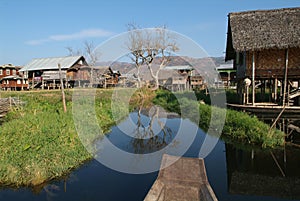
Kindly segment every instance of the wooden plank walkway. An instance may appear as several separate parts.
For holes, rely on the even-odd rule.
[[[190,158],[171,156],[164,153],[161,164],[161,169],[157,178],[144,200],[145,201],[192,201],[218,201],[208,181],[205,167],[204,160],[199,158]],[[172,164],[169,167],[168,164]],[[172,162],[177,161],[174,163]]]
[[[263,103],[257,103],[254,105],[249,105],[231,104],[227,104],[228,107],[232,109],[250,111],[248,112],[258,113],[277,114],[278,114],[283,110],[283,106],[273,104]],[[284,112],[282,113],[287,114],[291,114],[300,115],[300,106],[286,106]]]

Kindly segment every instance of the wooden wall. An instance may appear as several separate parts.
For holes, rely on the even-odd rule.
[[[9,88],[12,89],[16,88],[21,89],[23,85],[23,87],[24,89],[28,87],[28,84],[23,84],[23,81],[21,80],[19,80],[19,82],[16,80],[8,80],[8,82],[7,84],[7,80],[2,80],[1,87],[5,89]]]
[[[285,63],[285,50],[271,49],[273,50],[269,50],[257,51],[255,53],[255,74],[256,78],[277,78],[281,79],[284,77]],[[288,78],[300,78],[300,48],[290,48],[288,58],[289,58],[288,69]],[[247,52],[246,59],[246,63],[247,67],[246,72],[246,76],[252,77],[252,58],[253,52]]]

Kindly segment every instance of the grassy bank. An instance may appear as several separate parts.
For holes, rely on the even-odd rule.
[[[92,157],[81,144],[74,126],[72,114],[72,93],[67,91],[67,113],[63,112],[60,93],[59,91],[42,91],[40,92],[1,92],[1,97],[7,97],[11,96],[18,97],[26,104],[22,107],[16,107],[6,116],[5,121],[1,126],[0,131],[0,145],[1,149],[0,156],[0,184],[17,186],[24,185],[36,185],[61,176],[65,174]],[[98,90],[97,95],[95,108],[97,112],[97,119],[105,133],[114,123],[111,116],[110,106],[111,90]]]
[[[14,108],[9,112],[0,128],[0,185],[8,185],[21,186],[25,185],[34,186],[55,178],[62,176],[92,157],[86,150],[79,139],[74,124],[72,109],[72,92],[67,90],[67,113],[63,113],[60,91],[37,91],[33,92],[1,92],[1,97],[7,97],[11,96],[16,97],[25,102],[24,106]],[[265,147],[271,147],[280,146],[284,143],[283,138],[283,134],[277,130],[272,130],[268,135],[269,126],[263,123],[254,117],[250,117],[246,114],[230,110],[226,111],[226,120],[222,137],[223,139],[246,144],[253,144]],[[190,109],[192,105],[199,107],[200,119],[199,126],[206,132],[210,123],[210,115],[212,107],[208,105],[201,104],[188,98],[189,94],[183,93],[177,93],[178,97],[182,99],[180,107],[176,98],[172,93],[165,91],[157,91],[155,99],[155,93],[148,89],[142,89],[135,93],[131,98],[130,91],[122,90],[118,91],[117,99],[130,99],[129,110],[137,107],[150,105],[152,99],[155,104],[160,105],[172,112],[182,113],[180,108],[189,111],[187,117],[192,120],[196,118],[197,113]],[[114,114],[111,109],[112,90],[96,90],[95,108],[97,121],[104,133],[108,132],[111,126],[123,118],[128,112],[128,108],[120,102],[117,106],[117,112]],[[84,132],[88,137],[96,123],[87,121],[85,123],[92,126],[84,126]],[[83,94],[81,100],[83,105],[77,105],[77,110],[84,109],[84,105],[87,101]],[[198,100],[210,101],[204,94],[197,94]],[[83,110],[76,118],[78,118],[90,115],[88,111]],[[216,108],[217,113],[222,113],[222,109]],[[217,127],[218,121],[211,122]],[[113,120],[113,115],[117,116],[117,120]],[[91,135],[88,140],[92,139],[96,136]]]
[[[248,114],[228,109],[227,108],[226,113],[225,125],[224,125],[221,138],[226,141],[232,143],[236,143],[248,145],[257,145],[266,148],[272,148],[284,145],[284,133],[278,130],[274,129],[270,130],[269,126],[258,119],[258,118],[249,116]],[[199,104],[199,114],[200,116],[199,127],[205,131],[207,131],[210,124],[211,123],[213,127],[217,127],[222,122],[218,122],[218,118],[211,122],[211,111],[213,107],[217,116],[222,114],[223,109],[214,107],[209,105],[210,101],[209,97],[200,92],[196,94],[198,100],[204,100],[207,104],[200,104],[185,97],[190,97],[190,92],[176,93],[177,98],[171,93],[167,91],[158,91],[153,103],[160,105],[166,109],[172,112],[181,113],[181,109],[188,110],[192,104]],[[193,116],[197,114],[196,112],[191,110],[189,116],[189,117],[193,122]],[[180,106],[177,99],[183,99]]]

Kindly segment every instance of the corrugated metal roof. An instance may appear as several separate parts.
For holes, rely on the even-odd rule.
[[[233,64],[223,64],[217,67],[215,68],[218,70],[231,69],[233,69]]]
[[[193,67],[192,67],[188,65],[182,65],[178,66],[167,66],[163,69],[170,70],[193,70]]]
[[[67,57],[61,57],[43,58],[37,58],[32,60],[21,69],[19,70],[21,71],[25,71],[44,70],[58,70],[58,62],[61,66],[61,69],[67,69],[73,66],[82,56],[69,56]]]

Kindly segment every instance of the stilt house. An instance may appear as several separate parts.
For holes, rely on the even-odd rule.
[[[28,87],[28,80],[25,78],[24,77],[22,73],[18,73],[21,68],[20,66],[16,66],[11,64],[6,64],[1,66],[0,67],[0,88],[6,90],[18,90],[27,89]]]
[[[249,103],[254,105],[258,102],[267,101],[282,105],[299,104],[300,70],[300,7],[288,8],[269,10],[261,10],[241,12],[229,13],[228,18],[228,28],[227,39],[226,56],[225,60],[234,60],[234,67],[237,71],[238,92],[240,96],[240,103],[247,104],[245,93],[249,90]],[[249,86],[245,86],[244,81],[246,78],[252,82]]]
[[[58,64],[62,65],[61,66],[61,75],[64,82],[65,83],[71,86],[74,86],[76,79],[76,74],[81,67],[87,65],[86,59],[82,56],[67,56],[69,57],[64,57],[42,58],[34,59],[23,67],[20,71],[24,73],[25,77],[29,79],[30,88],[55,88],[59,87],[59,71]]]

